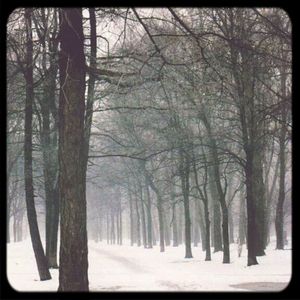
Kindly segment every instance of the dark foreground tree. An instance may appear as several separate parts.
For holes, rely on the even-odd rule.
[[[60,239],[59,280],[59,291],[88,291],[88,255],[87,240],[86,217],[86,195],[84,145],[84,123],[85,101],[85,60],[83,48],[83,40],[82,13],[81,9],[75,8],[61,10],[61,16],[60,39],[61,43],[60,62],[60,82],[59,125],[59,179],[61,219]]]
[[[26,35],[26,68],[24,74],[26,85],[25,112],[25,129],[24,152],[24,160],[25,194],[28,221],[31,239],[34,252],[37,264],[40,280],[49,280],[51,278],[43,248],[38,227],[37,218],[34,200],[33,178],[32,161],[32,126],[33,104],[34,95],[33,82],[33,49],[31,19],[32,9],[25,9]]]

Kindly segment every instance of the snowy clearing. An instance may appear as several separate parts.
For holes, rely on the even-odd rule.
[[[160,254],[158,245],[151,249],[145,249],[141,247],[125,245],[108,245],[104,242],[95,243],[89,240],[89,281],[90,291],[225,291],[280,291],[287,286],[291,276],[291,250],[274,250],[274,242],[269,246],[264,257],[258,257],[259,265],[246,267],[246,258],[247,252],[244,247],[241,258],[237,256],[236,245],[231,244],[231,264],[222,264],[222,252],[212,253],[212,262],[204,261],[205,254],[200,247],[193,247],[193,259],[184,259],[184,246],[166,248],[166,252]],[[56,291],[58,287],[58,270],[51,270],[52,280],[40,282],[30,242],[27,240],[23,242],[8,244],[7,271],[8,279],[13,288],[19,291]]]

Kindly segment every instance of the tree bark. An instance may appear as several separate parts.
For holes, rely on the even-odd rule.
[[[239,235],[238,242],[240,246],[244,244],[245,244],[246,233],[245,228],[246,228],[245,224],[246,222],[245,205],[245,201],[243,193],[241,192],[240,200],[239,213]]]
[[[180,172],[181,184],[183,196],[184,211],[185,223],[185,258],[192,258],[191,241],[191,222],[190,218],[189,197],[189,178],[190,162],[187,156],[188,155],[181,152],[183,151],[180,151]]]
[[[141,233],[140,226],[141,228],[140,223],[140,216],[138,204],[137,196],[136,194],[135,201],[136,217],[136,223],[137,221],[136,225],[137,241],[137,246],[140,247],[141,245]]]
[[[247,216],[247,239],[248,257],[248,261],[247,265],[249,266],[253,265],[258,264],[256,257],[257,249],[257,230],[258,232],[256,217],[255,205],[253,197],[254,197],[253,188],[253,172],[252,153],[249,151],[247,154],[245,171],[246,175],[246,182]]]
[[[232,214],[231,207],[230,205],[228,208],[228,212],[229,228],[229,241],[230,243],[234,243],[234,226]]]
[[[279,158],[280,162],[279,177],[279,191],[278,200],[276,208],[275,226],[276,232],[276,249],[284,249],[285,238],[284,235],[284,215],[283,206],[285,199],[285,183],[286,163],[285,144],[286,140],[287,124],[286,126],[287,118],[287,112],[286,107],[282,104],[281,112],[282,122],[280,131],[279,144]],[[286,77],[284,69],[281,76],[281,89],[284,96],[286,95]]]
[[[61,10],[60,39],[61,39],[60,66],[60,86],[59,121],[59,183],[61,218],[60,236],[59,283],[58,291],[88,291],[88,254],[86,220],[86,161],[84,155],[84,123],[85,101],[85,58],[83,48],[83,40],[82,11],[78,8],[67,8]]]
[[[147,248],[147,244],[146,227],[146,222],[145,217],[144,204],[143,193],[143,189],[142,185],[139,186],[140,194],[141,213],[142,219],[142,232],[143,244],[144,248]]]

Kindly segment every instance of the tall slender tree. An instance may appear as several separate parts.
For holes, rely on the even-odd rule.
[[[51,277],[41,241],[37,220],[34,198],[33,173],[32,166],[32,127],[33,105],[34,98],[33,77],[33,52],[32,19],[32,8],[26,8],[25,11],[26,33],[26,68],[24,73],[26,85],[25,110],[25,128],[24,151],[24,160],[25,194],[28,221],[31,239],[39,273],[40,279],[43,280],[49,280]]]

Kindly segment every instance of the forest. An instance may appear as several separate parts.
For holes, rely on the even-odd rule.
[[[120,247],[120,253],[156,253],[158,260],[179,248],[173,258],[190,263],[198,255],[206,271],[213,275],[216,269],[210,268],[212,262],[221,268],[223,264],[231,266],[240,261],[243,272],[264,266],[265,258],[286,253],[291,244],[291,215],[292,55],[291,21],[284,10],[277,8],[112,8],[91,7],[84,8],[16,8],[7,19],[6,57],[7,125],[7,207],[6,222],[7,260],[13,251],[10,247],[30,241],[28,250],[34,258],[32,267],[37,269],[39,282],[51,280],[54,273],[58,276],[55,291],[89,291],[90,269],[94,262],[88,257],[94,246],[99,253]],[[278,264],[275,258],[270,264]]]

